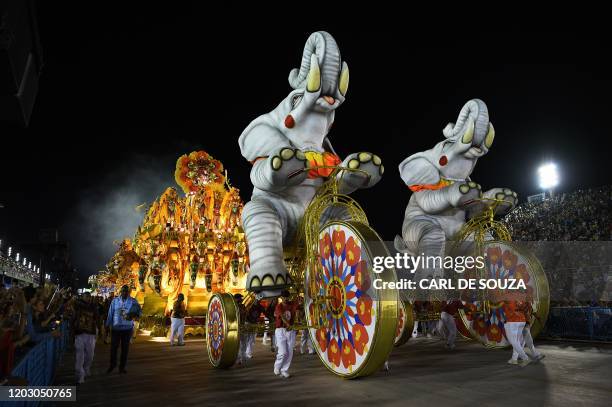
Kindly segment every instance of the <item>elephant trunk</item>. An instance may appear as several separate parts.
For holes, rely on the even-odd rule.
[[[341,65],[341,55],[337,44],[334,38],[328,33],[324,31],[319,31],[310,35],[305,45],[303,53],[301,65],[299,69],[295,68],[289,73],[289,83],[292,88],[296,89],[305,87],[306,81],[310,67],[311,56],[313,53],[317,56],[321,73],[321,95],[335,95],[338,85],[338,81]]]
[[[464,134],[467,129],[470,122],[474,122],[474,136],[472,144],[477,146],[481,145],[489,129],[489,120],[488,109],[485,103],[479,99],[472,99],[465,104],[458,115],[457,121],[455,124],[449,123],[443,131],[444,136],[449,139],[456,140]]]

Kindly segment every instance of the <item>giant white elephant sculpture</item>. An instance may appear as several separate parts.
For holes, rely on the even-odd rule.
[[[290,72],[289,82],[293,90],[274,110],[258,117],[249,124],[238,139],[241,153],[252,165],[250,176],[253,186],[251,201],[246,204],[242,213],[242,220],[249,249],[250,269],[246,285],[248,290],[258,293],[259,297],[270,297],[279,295],[281,290],[291,284],[284,262],[283,249],[292,243],[299,223],[309,202],[318,188],[331,173],[331,169],[313,168],[317,165],[339,165],[361,169],[367,173],[352,172],[340,173],[341,179],[340,188],[342,193],[350,193],[359,188],[369,188],[379,181],[384,171],[380,158],[373,154],[364,152],[351,154],[342,161],[332,147],[328,134],[335,117],[335,110],[345,101],[349,80],[349,71],[346,62],[342,62],[339,49],[334,39],[329,33],[321,31],[310,35],[304,48],[301,67]]]
[[[456,123],[449,123],[443,130],[444,140],[436,144],[432,149],[414,154],[405,159],[399,166],[401,178],[412,193],[406,210],[402,228],[402,235],[395,238],[396,249],[413,255],[438,256],[445,256],[445,245],[447,240],[452,240],[470,216],[482,209],[482,204],[472,203],[475,199],[482,198],[503,199],[509,203],[498,206],[496,212],[500,214],[509,211],[517,202],[517,194],[508,188],[495,188],[482,193],[481,186],[470,178],[478,159],[488,153],[491,148],[495,135],[495,130],[490,122],[487,106],[482,100],[474,99],[467,102],[461,110]],[[431,267],[422,271],[421,278],[436,278],[442,276],[442,268]]]

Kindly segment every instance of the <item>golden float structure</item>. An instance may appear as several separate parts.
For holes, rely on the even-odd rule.
[[[178,158],[174,177],[184,193],[182,197],[173,186],[168,188],[149,207],[133,238],[120,241],[118,251],[108,263],[105,270],[98,274],[95,282],[96,288],[117,291],[126,283],[143,308],[143,315],[159,319],[167,315],[179,293],[184,293],[188,316],[205,316],[210,298],[217,293],[236,293],[244,291],[248,260],[248,254],[244,233],[241,227],[241,215],[243,204],[238,190],[230,185],[222,164],[204,151],[196,151]],[[204,334],[203,324],[192,333],[188,326],[186,333]]]

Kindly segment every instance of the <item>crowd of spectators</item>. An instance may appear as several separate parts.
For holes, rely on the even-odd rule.
[[[33,268],[27,266],[13,258],[8,256],[4,252],[0,250],[0,271],[4,274],[10,275],[11,274],[15,277],[25,281],[29,281],[33,282],[39,280],[39,276],[38,272],[34,271]]]
[[[568,193],[561,193],[538,202],[529,202],[519,205],[505,217],[504,221],[509,228],[514,240],[527,241],[608,241],[612,240],[612,186],[604,186],[599,188],[583,189]]]
[[[48,338],[59,338],[61,334],[60,325],[65,322],[71,322],[70,326],[74,325],[75,309],[78,309],[80,297],[72,293],[71,289],[62,289],[49,285],[42,288],[36,288],[30,285],[23,287],[18,287],[14,279],[11,288],[5,288],[4,284],[0,282],[0,385],[6,384],[13,368],[21,358],[25,356],[30,349]],[[101,316],[108,310],[108,302],[101,297],[91,297],[98,308]],[[100,320],[98,328],[100,339],[106,341],[106,335]]]
[[[568,193],[562,193],[538,202],[529,202],[519,205],[503,219],[515,241],[522,241],[536,256],[542,265],[549,281],[551,306],[580,307],[588,306],[609,307],[612,303],[612,185],[597,188],[583,189]]]

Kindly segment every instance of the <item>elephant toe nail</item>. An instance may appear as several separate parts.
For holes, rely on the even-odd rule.
[[[354,159],[353,159],[349,161],[348,166],[351,169],[357,169],[359,167],[360,163],[358,160]]]
[[[265,287],[266,286],[273,286],[275,282],[271,275],[264,276],[264,277],[261,285]]]
[[[261,282],[259,278],[259,277],[256,276],[251,279],[250,286],[252,288],[257,288],[261,286]]]
[[[369,162],[372,158],[372,154],[366,152],[362,152],[358,154],[359,161],[363,163]]]
[[[274,170],[278,170],[280,169],[282,165],[282,161],[280,157],[276,156],[272,159],[271,163],[272,167]]]
[[[288,148],[284,148],[280,153],[282,159],[286,161],[287,160],[291,159],[294,155],[295,154],[293,150]]]

